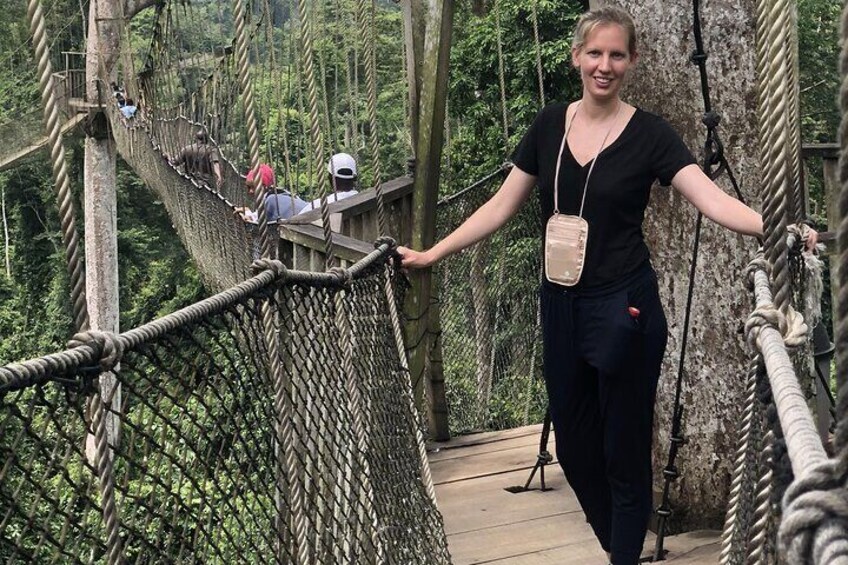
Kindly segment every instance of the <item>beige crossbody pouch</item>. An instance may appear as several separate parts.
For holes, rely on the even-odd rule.
[[[575,215],[560,214],[558,206],[558,198],[559,176],[562,158],[568,134],[579,109],[578,105],[570,122],[566,116],[566,125],[557,160],[554,182],[554,212],[546,224],[545,255],[545,273],[548,281],[565,286],[574,286],[580,281],[585,261],[585,255],[589,229],[588,222],[582,217],[589,180],[597,160],[612,129],[612,125],[604,138],[598,151],[593,159],[585,181],[579,214]]]

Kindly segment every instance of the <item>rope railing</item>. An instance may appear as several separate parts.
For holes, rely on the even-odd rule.
[[[848,504],[845,469],[841,458],[829,459],[815,425],[789,353],[790,348],[805,344],[806,327],[800,318],[786,318],[773,302],[767,264],[759,258],[749,268],[749,283],[755,297],[756,307],[746,323],[746,335],[749,345],[758,352],[763,375],[766,379],[795,479],[783,497],[783,515],[779,528],[781,557],[789,564],[830,564],[843,562],[848,556]],[[726,537],[722,563],[740,563],[746,541],[751,555],[758,555],[756,533],[748,540],[736,540],[735,547]],[[747,486],[740,480],[732,491],[744,490]]]
[[[68,350],[0,369],[0,557],[3,562],[86,561],[125,562],[310,563],[449,563],[445,538],[426,469],[408,375],[400,358],[386,283],[396,276],[387,262],[393,251],[392,243],[382,240],[371,254],[353,267],[325,273],[289,271],[276,261],[257,262],[259,273],[245,282],[181,311],[118,335],[94,332],[77,335]],[[84,407],[97,388],[97,376],[108,369],[116,376],[124,395],[122,404],[104,412],[120,421],[121,437],[99,451],[114,454],[92,467],[85,455],[83,439],[99,425],[86,417]],[[262,312],[267,307],[275,312],[280,323],[270,344],[263,331]],[[276,382],[268,367],[269,355],[277,355],[284,379]],[[111,492],[118,504],[103,516],[104,493]]]

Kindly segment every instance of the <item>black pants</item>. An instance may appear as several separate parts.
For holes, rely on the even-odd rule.
[[[558,460],[604,550],[611,552],[613,565],[634,565],[640,556],[652,507],[652,474],[651,461],[652,427],[657,383],[667,340],[667,322],[659,299],[656,276],[649,264],[616,287],[601,293],[579,293],[543,282],[541,294],[541,307],[544,348],[544,371],[555,433]]]

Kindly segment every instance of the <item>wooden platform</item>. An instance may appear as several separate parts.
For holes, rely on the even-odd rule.
[[[524,484],[537,457],[540,425],[505,431],[465,436],[448,442],[430,444],[429,455],[440,508],[443,515],[451,554],[456,565],[484,564],[513,565],[604,565],[607,559],[586,523],[577,501],[556,463],[547,467],[546,484],[555,490],[540,493],[538,475],[531,484],[536,490],[514,494],[506,491],[507,487]],[[670,551],[666,562],[682,565],[716,564],[719,560],[719,532],[693,532],[667,539],[666,548]],[[653,547],[653,534],[649,534],[646,544],[646,555]],[[553,452],[553,435],[550,450]]]

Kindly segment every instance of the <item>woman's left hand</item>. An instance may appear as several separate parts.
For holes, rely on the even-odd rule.
[[[817,231],[810,226],[805,243],[805,250],[809,252],[816,253],[816,246],[818,242],[819,236]]]

